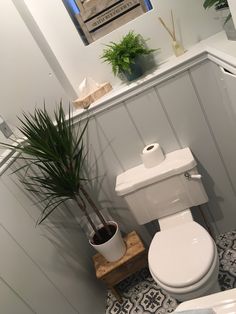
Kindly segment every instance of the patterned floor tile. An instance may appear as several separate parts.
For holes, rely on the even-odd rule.
[[[150,274],[148,268],[144,268],[139,272],[123,281],[118,285],[118,289],[121,291],[123,299],[122,303],[119,303],[115,298],[109,290],[108,292],[106,314],[164,314],[171,313],[177,307],[178,303],[176,300],[166,293],[155,283]],[[223,291],[229,289],[236,288],[236,231],[232,231],[227,233],[219,235],[216,241],[220,261],[219,282]]]

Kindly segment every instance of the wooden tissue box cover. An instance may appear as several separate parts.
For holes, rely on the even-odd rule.
[[[79,98],[72,102],[76,108],[82,108],[86,109],[94,102],[103,96],[107,93],[112,90],[112,88],[111,84],[107,82],[108,83],[102,83],[100,87],[90,94],[83,98]]]

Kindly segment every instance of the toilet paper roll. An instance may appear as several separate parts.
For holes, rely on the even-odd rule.
[[[143,163],[146,168],[150,168],[159,165],[165,158],[165,157],[161,148],[159,144],[157,143],[153,143],[149,145],[148,145],[144,148],[142,153],[141,156]]]

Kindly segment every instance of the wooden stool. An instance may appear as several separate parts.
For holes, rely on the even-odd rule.
[[[144,246],[140,238],[137,233],[134,231],[123,237],[127,247],[127,250],[125,254],[122,258],[115,262],[109,262],[99,253],[93,256],[94,265],[97,279],[102,280],[112,292],[119,302],[122,302],[122,298],[115,286],[116,285],[123,280],[141,269],[147,266],[147,254]]]

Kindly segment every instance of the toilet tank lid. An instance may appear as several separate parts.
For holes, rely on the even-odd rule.
[[[143,164],[141,164],[124,172],[117,176],[116,181],[116,193],[121,196],[128,194],[146,186],[163,180],[182,173],[191,169],[196,166],[196,162],[189,148],[185,148],[183,149],[177,150],[167,154],[165,160],[157,166],[150,168],[145,168]]]

